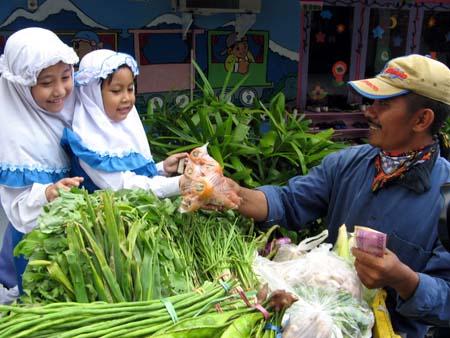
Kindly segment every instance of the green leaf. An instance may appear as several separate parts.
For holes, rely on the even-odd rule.
[[[274,97],[272,99],[270,103],[270,110],[272,113],[274,118],[278,124],[283,125],[285,124],[286,111],[285,108],[285,98],[284,94],[281,92]]]
[[[223,100],[227,99],[225,97],[226,89],[227,89],[230,78],[231,77],[232,69],[230,69],[227,73],[225,79],[219,96],[219,100]]]
[[[240,143],[244,141],[247,137],[249,130],[250,129],[248,125],[246,125],[239,123],[235,128],[232,134],[232,135],[231,139],[233,143]]]
[[[235,84],[233,88],[226,94],[225,99],[228,102],[232,97],[237,90],[244,84],[248,77],[250,73],[247,74]]]
[[[290,143],[295,152],[297,153],[298,159],[297,163],[300,166],[302,170],[302,174],[306,174],[308,171],[307,167],[306,167],[304,155],[294,142],[292,142]]]
[[[224,124],[223,119],[220,113],[218,112],[214,112],[213,115],[215,122],[216,137],[223,137],[225,134],[226,128]]]
[[[209,142],[213,140],[216,136],[216,134],[213,126],[210,120],[209,113],[210,115],[211,110],[207,107],[202,107],[199,111],[200,125],[199,123],[200,130],[202,134],[202,138],[204,142]]]
[[[260,141],[259,145],[264,155],[269,154],[273,152],[277,138],[277,134],[276,132],[271,130],[272,131],[268,131],[260,140]]]
[[[212,156],[220,165],[222,168],[224,165],[224,163],[221,152],[219,147],[215,145],[210,145],[209,144],[208,149],[209,152]]]
[[[214,96],[214,91],[212,87],[207,79],[206,75],[203,72],[197,63],[193,60],[192,59],[192,64],[193,64],[197,72],[201,78],[203,82],[203,87],[201,87],[202,89],[204,94],[207,95]]]

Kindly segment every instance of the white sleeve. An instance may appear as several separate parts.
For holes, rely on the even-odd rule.
[[[37,225],[36,221],[41,212],[44,205],[48,203],[45,193],[46,188],[51,184],[45,184],[34,183],[31,187],[23,188],[9,188],[4,186],[0,186],[0,197],[3,208],[8,219],[19,232],[27,233],[34,229]]]
[[[156,163],[156,167],[158,174],[158,175],[167,176],[168,176],[168,173],[165,172],[163,164],[163,161]]]
[[[159,176],[149,177],[141,175],[138,175],[130,171],[118,172],[112,173],[94,169],[83,161],[79,159],[80,165],[95,184],[101,189],[111,189],[115,191],[122,189],[138,189],[151,190],[154,194],[160,198],[163,198],[178,195],[180,194],[179,185],[180,176],[171,177]]]

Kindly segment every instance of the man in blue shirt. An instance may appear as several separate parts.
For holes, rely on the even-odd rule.
[[[440,191],[441,185],[450,181],[450,164],[439,149],[438,133],[450,112],[450,71],[446,65],[418,54],[390,60],[380,74],[374,78],[350,82],[351,86],[360,94],[374,101],[365,114],[370,126],[369,144],[351,147],[326,157],[320,165],[312,169],[307,175],[294,177],[284,187],[264,186],[254,190],[243,188],[232,182],[242,201],[239,207],[239,212],[258,221],[298,230],[307,222],[323,217],[328,225],[330,242],[335,242],[339,225],[345,223],[351,232],[356,224],[366,226],[388,234],[387,249],[384,257],[376,257],[355,248],[352,252],[355,257],[355,268],[363,284],[370,288],[385,288],[388,293],[387,304],[395,331],[405,337],[411,338],[424,337],[428,329],[426,322],[443,322],[449,316],[450,302],[450,255],[438,240],[437,225],[443,201]]]

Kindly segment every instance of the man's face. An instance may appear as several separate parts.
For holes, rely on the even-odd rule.
[[[400,96],[395,98],[380,100],[375,100],[371,106],[366,111],[365,116],[369,123],[369,143],[374,146],[378,147],[385,151],[394,152],[405,152],[413,150],[415,146],[413,143],[414,137],[413,125],[415,120],[413,114],[409,113],[407,109],[407,103],[405,97]]]

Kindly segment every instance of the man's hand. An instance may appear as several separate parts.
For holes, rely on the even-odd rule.
[[[352,248],[352,253],[355,258],[355,269],[362,283],[369,289],[376,288],[381,288],[387,286],[394,288],[398,293],[402,299],[406,300],[412,295],[418,286],[419,280],[417,273],[401,262],[397,256],[387,248],[383,257],[378,257],[365,252],[357,248]]]
[[[220,211],[220,212],[233,208],[239,207],[242,199],[238,196],[240,187],[236,182],[229,178],[224,176],[217,180],[219,185],[213,188],[218,190],[217,193],[213,192],[209,199],[203,202],[207,204],[201,204],[201,209],[207,210]],[[179,180],[179,184],[181,195],[185,196],[191,194],[192,187],[191,184],[196,184],[192,180],[188,178],[184,175],[182,175]]]
[[[235,193],[235,195],[239,197],[239,201],[234,201],[238,206],[237,211],[241,214],[246,217],[252,218],[258,222],[267,220],[268,209],[267,202],[264,192],[254,189],[249,189],[241,186],[236,182],[230,178],[226,178],[225,184],[227,188]]]
[[[48,186],[45,191],[45,194],[48,202],[52,201],[59,196],[59,189],[63,189],[67,191],[71,189],[70,188],[74,187],[78,187],[84,179],[83,177],[71,177],[69,178],[64,178],[57,182]]]
[[[172,175],[177,173],[178,166],[178,162],[182,159],[186,158],[188,155],[188,153],[184,152],[183,153],[179,153],[171,155],[164,160],[163,165],[164,170],[167,174]]]

